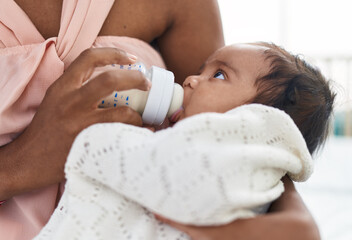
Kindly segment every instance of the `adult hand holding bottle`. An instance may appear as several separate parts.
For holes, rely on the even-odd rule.
[[[0,200],[4,200],[21,193],[58,183],[64,180],[64,165],[71,145],[76,135],[82,130],[92,124],[102,122],[120,122],[142,126],[142,119],[138,113],[128,107],[111,108],[103,109],[98,108],[99,100],[109,94],[114,90],[125,90],[133,88],[144,90],[149,90],[151,83],[139,71],[108,71],[102,73],[83,86],[82,85],[91,75],[96,67],[112,64],[129,64],[135,62],[136,57],[114,48],[102,48],[98,49],[89,49],[83,52],[70,66],[65,72],[48,90],[31,123],[16,140],[0,148]]]

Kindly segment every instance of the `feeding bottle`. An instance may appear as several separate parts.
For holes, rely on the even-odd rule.
[[[134,63],[136,64],[124,65],[109,65],[110,70],[114,69],[129,70],[136,70],[142,72],[152,83],[151,89],[149,91],[145,91],[134,89],[123,91],[115,91],[110,95],[101,100],[99,107],[109,107],[128,106],[130,107],[142,115],[142,119],[144,123],[152,125],[161,125],[166,117],[171,117],[175,112],[181,108],[183,101],[183,88],[178,84],[174,82],[174,74],[171,72],[161,68],[153,66],[148,70],[143,63]],[[106,67],[103,68],[107,71]]]

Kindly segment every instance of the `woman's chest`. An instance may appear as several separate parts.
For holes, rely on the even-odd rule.
[[[160,4],[163,0],[136,0],[132,1],[126,0],[115,0],[115,1],[104,23],[99,34],[101,36],[125,36],[137,38],[149,42],[153,41],[154,39],[163,34],[168,27],[171,21],[170,16],[168,13],[168,7],[165,0],[163,4]],[[48,0],[44,1],[38,0],[16,0],[16,2],[23,10],[25,12],[41,34],[46,39],[52,37],[58,36],[60,28],[60,24],[63,1],[61,0]]]

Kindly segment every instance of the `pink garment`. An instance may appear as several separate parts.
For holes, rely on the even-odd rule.
[[[26,128],[31,121],[48,88],[63,72],[78,55],[84,50],[91,47],[117,47],[137,56],[148,66],[153,65],[165,67],[160,55],[145,42],[132,38],[111,36],[97,37],[100,30],[115,0],[63,0],[63,4],[60,29],[58,37],[44,39],[24,12],[13,0],[0,0],[0,116],[0,146],[12,141]],[[10,240],[15,239],[32,239],[46,223],[55,208],[56,198],[61,195],[63,187],[57,184],[39,190],[17,196],[7,200],[0,208],[0,239]]]

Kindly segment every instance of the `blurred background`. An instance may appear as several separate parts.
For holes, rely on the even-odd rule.
[[[346,0],[218,0],[221,13],[226,44],[242,42],[267,41],[276,43],[292,53],[304,55],[306,60],[319,67],[325,76],[333,81],[333,88],[337,95],[336,110],[334,116],[332,134],[323,150],[315,156],[316,165],[314,175],[305,183],[296,184],[298,189],[317,222],[324,240],[352,240],[352,180],[348,177],[352,168],[352,13],[352,0]]]

